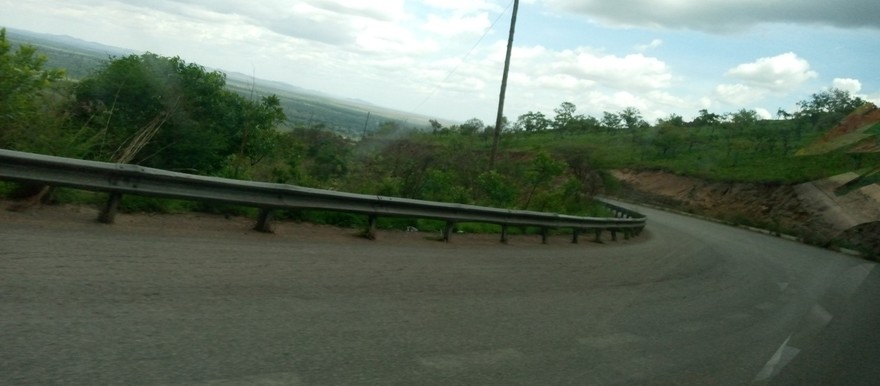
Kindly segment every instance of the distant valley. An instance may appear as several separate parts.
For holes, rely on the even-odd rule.
[[[374,105],[366,101],[342,98],[276,81],[260,79],[245,74],[216,69],[227,74],[227,85],[229,89],[248,97],[252,96],[256,98],[273,94],[279,97],[288,119],[288,127],[322,127],[349,138],[361,138],[364,133],[374,131],[384,123],[393,122],[405,128],[420,130],[429,128],[429,119],[437,118],[399,111]],[[64,68],[68,76],[74,79],[80,79],[86,77],[110,58],[141,53],[133,50],[90,42],[63,35],[45,34],[7,28],[7,38],[14,44],[26,44],[34,46],[47,57],[47,68]]]

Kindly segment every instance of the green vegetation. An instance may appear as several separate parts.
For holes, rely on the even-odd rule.
[[[255,69],[255,74],[226,73],[226,88],[251,100],[275,95],[278,99],[288,121],[278,129],[285,130],[292,127],[319,128],[336,132],[348,138],[361,138],[365,132],[375,131],[382,122],[391,122],[421,129],[429,129],[428,117],[396,111],[356,100],[346,100],[295,87],[284,83],[262,80],[255,77],[260,69]],[[135,54],[132,51],[78,40],[64,36],[49,35],[18,31],[9,31],[8,40],[14,46],[29,46],[45,57],[45,69],[64,69],[66,76],[74,81],[90,77],[103,68],[110,60]]]
[[[542,149],[558,156],[577,154],[588,159],[596,169],[657,169],[714,180],[749,182],[772,182],[792,183],[821,178],[878,163],[880,157],[876,154],[851,154],[840,152],[819,155],[797,156],[798,150],[820,138],[824,133],[865,102],[842,91],[834,89],[812,95],[809,100],[800,102],[801,110],[792,115],[780,110],[778,120],[760,120],[754,110],[744,110],[720,115],[701,110],[693,121],[685,122],[680,116],[672,115],[651,125],[643,121],[637,109],[628,108],[619,113],[605,112],[601,120],[589,116],[573,115],[573,105],[566,102],[558,109],[555,119],[544,118],[540,113],[528,113],[521,116],[505,140],[508,149]]]
[[[0,75],[0,111],[0,147],[11,147],[16,144],[28,143],[29,146],[37,147],[35,143],[42,142],[46,138],[35,137],[32,132],[32,128],[38,126],[55,125],[56,118],[51,109],[46,109],[46,105],[51,105],[65,90],[59,81],[63,76],[62,70],[44,70],[45,57],[38,55],[35,48],[30,46],[20,46],[15,50],[6,39],[6,30],[0,30]]]
[[[385,120],[374,130],[344,136],[315,124],[287,119],[282,99],[239,80],[230,87],[225,74],[172,58],[152,54],[130,55],[109,60],[83,79],[70,80],[57,70],[46,70],[46,61],[32,46],[20,45],[15,51],[2,33],[0,37],[0,73],[13,75],[0,79],[0,147],[33,152],[115,162],[124,162],[190,173],[291,184],[359,193],[580,215],[603,215],[592,196],[616,189],[617,184],[606,170],[617,168],[657,168],[711,179],[795,182],[822,177],[880,161],[877,154],[851,155],[794,156],[795,152],[864,102],[840,90],[821,91],[799,105],[801,110],[792,114],[780,111],[780,120],[761,120],[753,110],[718,115],[704,110],[690,123],[675,114],[649,125],[635,108],[603,113],[602,119],[577,114],[576,105],[563,101],[553,118],[531,111],[505,127],[495,168],[489,169],[492,129],[477,119],[449,126],[431,119],[429,131],[411,130],[397,120]],[[175,201],[125,197],[122,206],[124,210],[171,212],[196,210],[253,215],[253,209]],[[315,211],[287,211],[278,215],[290,219],[351,226],[363,226],[363,216]],[[443,224],[418,219],[383,219],[379,226],[401,228],[412,226],[425,230],[439,230]],[[55,199],[91,201],[90,195],[60,194]],[[464,224],[459,228],[465,231],[493,231],[491,226]],[[0,194],[15,195],[9,184],[0,184]],[[340,114],[336,109],[309,113],[323,116]]]

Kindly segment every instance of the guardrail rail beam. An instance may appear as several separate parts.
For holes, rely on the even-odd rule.
[[[501,226],[501,243],[509,242],[509,226],[540,227],[542,243],[549,243],[549,229],[572,228],[572,243],[577,243],[580,231],[595,230],[597,242],[602,242],[601,231],[609,230],[614,241],[621,230],[626,238],[641,234],[646,222],[645,216],[634,211],[600,200],[613,214],[612,218],[585,217],[521,210],[505,209],[459,204],[340,192],[282,184],[235,180],[187,174],[131,165],[72,159],[0,149],[0,178],[109,193],[109,197],[97,220],[106,223],[113,223],[123,194],[132,194],[176,199],[201,200],[261,208],[255,229],[262,232],[271,232],[271,213],[277,209],[314,209],[364,214],[370,217],[365,236],[373,240],[376,236],[377,216],[408,217],[446,221],[441,240],[449,242],[456,223],[469,222],[496,224]]]

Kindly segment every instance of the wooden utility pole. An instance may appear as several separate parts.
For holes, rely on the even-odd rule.
[[[499,101],[492,146],[489,165],[490,170],[494,169],[498,146],[503,124],[503,113],[508,77],[512,51],[519,0],[514,0],[506,55],[502,79],[500,93]]]
[[[368,112],[365,122],[362,137],[362,139],[365,139],[367,134],[367,129],[369,121],[371,116],[371,112]]]

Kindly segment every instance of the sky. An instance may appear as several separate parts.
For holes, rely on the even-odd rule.
[[[529,111],[541,112],[550,117],[562,102],[574,103],[578,113],[596,117],[635,106],[649,123],[676,113],[690,120],[702,109],[721,114],[752,108],[765,118],[775,118],[779,110],[797,111],[796,103],[833,86],[875,103],[880,102],[880,78],[876,64],[880,55],[880,0],[520,0],[504,114],[512,120]],[[203,66],[249,74],[345,98],[358,99],[388,108],[450,120],[477,118],[491,124],[495,121],[513,0],[273,0],[251,1],[219,0],[0,0],[0,27],[64,35],[113,46],[177,57]]]

